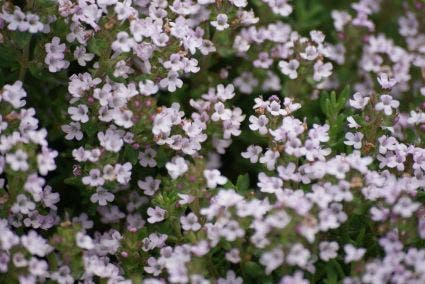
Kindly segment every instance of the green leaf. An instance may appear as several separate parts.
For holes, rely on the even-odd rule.
[[[160,168],[164,167],[165,165],[170,159],[169,155],[167,154],[165,149],[161,148],[157,151],[157,157],[156,155],[157,162],[157,166]]]
[[[334,284],[338,283],[338,278],[337,273],[334,268],[331,262],[325,267],[326,271],[326,278],[325,283],[330,284]]]
[[[340,94],[338,98],[337,105],[338,109],[341,110],[343,109],[347,102],[351,92],[351,89],[349,85],[347,85]]]
[[[247,174],[243,174],[245,175],[240,175],[238,176],[236,186],[238,191],[242,192],[250,190],[249,189],[250,182],[249,175]]]
[[[100,56],[105,52],[105,50],[109,48],[107,39],[102,38],[93,38],[89,41],[88,46],[88,48],[90,52]]]
[[[69,177],[64,179],[64,183],[69,185],[80,186],[82,185],[81,179],[79,177],[71,176],[73,177]]]
[[[243,275],[248,279],[254,280],[255,279],[263,279],[264,281],[264,269],[257,263],[252,261],[248,261],[244,263],[243,263],[241,268],[242,270]]]
[[[25,48],[28,44],[29,45],[32,35],[31,33],[25,32],[15,32],[17,33],[13,33],[13,38],[17,46],[21,49]]]
[[[91,120],[84,124],[83,123],[82,129],[87,133],[88,137],[92,137],[98,132],[99,128],[97,124],[97,123],[92,120]]]
[[[18,50],[7,46],[1,46],[0,44],[0,67],[9,67],[14,65],[18,66],[18,57],[19,55]]]
[[[124,149],[124,159],[125,157],[126,161],[129,161],[132,165],[136,165],[138,161],[138,151],[134,149],[134,148],[129,145],[126,145]]]

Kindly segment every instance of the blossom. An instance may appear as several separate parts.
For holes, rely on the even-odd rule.
[[[316,1],[307,7],[332,17],[334,30],[308,30],[309,23],[300,24],[298,14],[289,21],[284,19],[302,2],[283,0],[266,0],[248,4],[248,0],[148,1],[89,0],[75,1],[43,1],[42,6],[20,5],[8,0],[0,12],[1,73],[0,100],[0,270],[23,283],[50,281],[61,283],[87,282],[130,283],[133,263],[143,263],[139,277],[145,284],[180,283],[234,283],[272,281],[284,284],[308,283],[308,279],[323,279],[320,269],[328,262],[342,261],[355,264],[356,270],[344,269],[337,280],[346,283],[425,283],[421,265],[425,262],[425,253],[418,243],[425,238],[425,215],[421,191],[424,187],[425,153],[422,140],[425,127],[425,89],[421,72],[425,67],[424,34],[418,12],[421,8],[419,3],[395,3],[391,20],[399,27],[390,29],[381,23],[383,8],[381,1],[363,0],[348,4],[343,11]],[[339,235],[343,231],[355,231],[360,218],[380,229],[367,231],[367,238],[376,240],[379,253],[366,242],[359,244]],[[69,255],[81,256],[81,267],[70,266]],[[323,102],[321,92],[336,93]],[[366,204],[366,210],[357,210],[359,201]],[[73,188],[69,196],[64,184]]]
[[[266,164],[267,168],[270,170],[271,170],[275,168],[276,161],[279,157],[280,156],[279,152],[278,152],[270,149],[266,151],[263,156],[259,159],[260,163],[262,163]]]
[[[392,114],[393,112],[392,108],[393,109],[397,109],[398,108],[400,104],[399,101],[395,100],[389,95],[381,95],[380,97],[380,101],[375,105],[375,109],[378,111],[382,111],[388,116]]]
[[[100,186],[104,184],[104,178],[103,178],[99,169],[92,169],[91,171],[90,169],[89,175],[82,178],[82,180],[83,184],[92,186],[93,187]]]
[[[186,216],[181,216],[180,219],[181,224],[183,229],[184,230],[189,231],[187,230],[194,231],[198,231],[201,227],[202,226],[198,223],[198,219],[197,217],[194,213],[190,213]]]
[[[227,182],[227,178],[221,175],[221,174],[218,170],[214,169],[212,170],[204,170],[204,176],[207,182],[207,187],[210,188],[214,188],[218,186],[216,185],[223,185]]]
[[[138,187],[143,190],[145,195],[150,196],[154,195],[155,193],[159,188],[161,181],[157,179],[155,179],[151,176],[147,176],[145,180],[139,180],[137,183]]]
[[[135,41],[129,36],[127,32],[121,31],[116,35],[116,39],[112,44],[111,46],[114,51],[121,52],[129,52],[135,45]]]
[[[21,237],[21,241],[23,246],[31,253],[36,255],[40,257],[44,257],[54,249],[50,246],[45,239],[40,236],[33,230],[31,230],[28,234]]]
[[[94,248],[94,243],[91,237],[87,235],[86,235],[82,232],[78,232],[76,235],[76,243],[78,247],[89,250]]]
[[[27,96],[27,92],[23,89],[23,85],[22,81],[17,81],[12,85],[7,84],[3,86],[2,95],[2,99],[8,102],[15,108],[20,108],[24,106],[25,105],[25,101],[21,99]]]
[[[120,135],[115,131],[111,129],[109,129],[105,131],[107,132],[98,132],[97,136],[100,142],[101,146],[105,147],[106,150],[113,152],[119,152],[122,147],[124,143]]]
[[[168,172],[172,179],[176,179],[180,176],[184,174],[188,169],[188,165],[184,158],[177,156],[173,158],[171,162],[167,162],[165,166],[168,171]]]
[[[218,31],[222,31],[228,28],[229,26],[228,22],[227,24],[228,18],[226,14],[218,14],[216,20],[212,21],[211,20],[211,25],[215,27]]]
[[[124,185],[128,184],[131,178],[131,171],[132,167],[131,163],[127,162],[123,164],[116,164],[114,170],[116,177],[117,182],[123,185]]]
[[[259,157],[259,156],[262,152],[262,148],[259,146],[254,145],[250,145],[245,152],[242,152],[241,154],[243,158],[250,159],[251,164],[252,163],[256,163],[258,161]]]
[[[305,249],[303,245],[299,243],[295,243],[291,248],[287,256],[286,257],[286,261],[291,265],[296,265],[300,267],[304,267],[306,266],[311,254],[310,253],[307,249]]]
[[[256,131],[254,130],[258,130],[260,134],[264,135],[265,134],[268,132],[267,123],[268,125],[269,120],[265,115],[261,115],[257,118],[258,117],[251,115],[253,116],[250,116],[249,120],[251,123],[249,126],[250,129]]]
[[[381,73],[377,79],[379,83],[383,89],[389,89],[393,88],[396,84],[397,82],[394,78],[390,78],[387,73]]]
[[[114,194],[111,193],[105,189],[101,187],[99,187],[96,189],[96,193],[95,193],[91,196],[90,201],[94,203],[98,203],[99,205],[103,206],[107,205],[108,202],[112,202],[114,199]]]
[[[296,79],[298,76],[297,70],[299,66],[300,65],[298,60],[294,59],[293,59],[288,62],[286,61],[280,61],[279,64],[280,69],[283,74],[288,76],[291,79]]]
[[[350,244],[348,244],[344,246],[344,250],[346,254],[345,258],[344,259],[345,263],[349,263],[351,262],[360,260],[362,258],[366,251],[366,249],[362,248],[357,248]]]
[[[27,153],[20,149],[13,153],[8,153],[6,156],[6,161],[14,171],[25,171],[29,169],[29,165],[27,161],[28,157]]]
[[[84,66],[86,66],[87,62],[91,61],[94,58],[94,54],[86,52],[86,48],[84,46],[80,46],[76,48],[74,52],[74,58],[77,59],[79,65]]]
[[[284,259],[284,254],[282,250],[278,248],[276,248],[271,251],[265,252],[260,258],[260,263],[266,267],[265,271],[267,275],[268,274],[269,274],[283,263]]]
[[[62,125],[61,128],[66,134],[65,137],[65,139],[70,140],[77,139],[75,140],[80,141],[83,137],[83,132],[81,131],[81,127],[79,122],[71,122],[67,125]]]
[[[150,224],[155,223],[163,221],[165,218],[166,210],[163,209],[157,206],[154,208],[150,207],[147,209],[147,213],[149,217],[147,220]]]
[[[315,81],[319,81],[323,78],[325,78],[329,77],[332,73],[333,66],[332,65],[330,62],[326,63],[324,63],[321,61],[317,61],[314,65],[314,74],[313,78]]]
[[[163,88],[168,88],[166,89],[170,92],[175,92],[177,88],[181,88],[183,84],[183,81],[178,77],[178,73],[175,71],[171,70],[170,72],[169,70],[167,77],[162,79],[159,83],[159,85]]]
[[[364,109],[364,108],[368,103],[370,98],[366,96],[363,96],[361,93],[357,92],[353,94],[353,99],[350,99],[349,102],[352,107],[358,109]]]
[[[339,247],[338,243],[334,242],[330,242],[324,241],[319,244],[320,252],[320,258],[325,261],[329,261],[329,260],[337,257],[337,252],[339,248]]]
[[[351,133],[352,132],[347,132],[345,135],[346,141],[345,139],[344,144],[351,146],[352,146],[356,149],[360,149],[362,146],[362,140],[364,136],[361,132]]]
[[[145,80],[145,82],[139,82],[139,89],[142,94],[147,96],[152,95],[158,92],[158,86],[151,80]]]
[[[219,102],[215,104],[214,107],[215,112],[212,114],[211,119],[214,121],[223,120],[227,120],[231,118],[232,113],[230,109],[225,108],[224,104],[221,102]]]
[[[217,280],[217,284],[242,284],[243,282],[243,281],[241,277],[237,277],[234,271],[230,270],[228,272],[227,270],[226,278],[220,278]]]
[[[81,121],[79,122],[84,123],[88,122],[89,118],[87,112],[88,114],[88,107],[85,105],[81,104],[76,107],[70,107],[68,108],[68,112],[70,115],[72,120],[77,121]]]

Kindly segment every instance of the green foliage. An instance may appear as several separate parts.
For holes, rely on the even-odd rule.
[[[343,146],[344,130],[347,117],[350,115],[348,111],[344,109],[350,95],[350,87],[346,86],[341,93],[337,96],[335,90],[330,93],[326,92],[322,93],[320,100],[320,106],[323,112],[326,116],[326,122],[329,124],[330,130],[329,129],[330,143],[329,144],[334,151],[340,150]]]

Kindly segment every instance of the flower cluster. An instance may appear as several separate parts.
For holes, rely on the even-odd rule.
[[[0,280],[6,283],[106,283],[110,284],[215,283],[303,283],[425,283],[425,37],[424,4],[419,1],[361,0],[356,1],[256,0],[49,0],[7,1],[0,2]]]

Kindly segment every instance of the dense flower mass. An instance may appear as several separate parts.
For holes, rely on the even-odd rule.
[[[285,0],[6,0],[0,1],[0,283],[67,283],[150,284],[175,283],[209,284],[271,283],[292,284],[317,283],[379,283],[410,284],[425,283],[425,16],[424,0],[343,0],[339,1]]]

